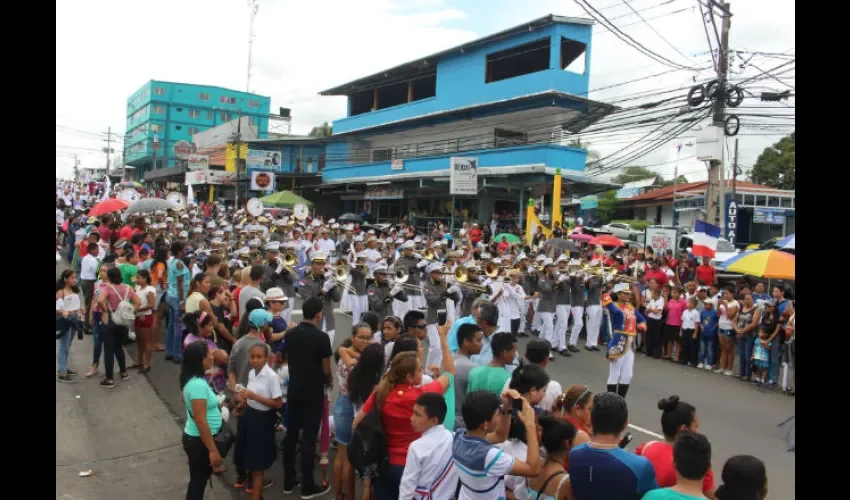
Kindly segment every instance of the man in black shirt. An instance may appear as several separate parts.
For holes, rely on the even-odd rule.
[[[301,430],[301,467],[303,484],[301,492],[302,498],[311,498],[327,492],[331,487],[316,486],[313,476],[315,445],[322,417],[325,386],[332,386],[332,378],[330,358],[332,353],[329,335],[317,328],[323,321],[323,304],[321,299],[314,297],[305,301],[303,305],[303,321],[297,326],[286,333],[286,344],[290,381],[287,396],[289,425],[284,442],[283,454],[284,478],[284,493],[291,493],[300,485],[296,479],[295,463],[296,443]]]

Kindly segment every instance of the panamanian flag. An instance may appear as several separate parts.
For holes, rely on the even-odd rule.
[[[692,253],[694,256],[714,258],[717,247],[717,243],[720,236],[720,229],[719,227],[700,220],[695,221],[695,231],[693,235],[693,242]]]

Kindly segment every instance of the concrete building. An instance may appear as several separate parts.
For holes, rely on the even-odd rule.
[[[256,128],[258,137],[267,137],[270,108],[270,97],[212,86],[150,80],[127,99],[127,123],[124,143],[126,164],[136,167],[136,179],[157,182],[165,181],[178,182],[181,171],[171,171],[176,166],[172,147],[179,141],[193,141],[196,134],[234,120],[240,115],[247,118],[250,125]]]

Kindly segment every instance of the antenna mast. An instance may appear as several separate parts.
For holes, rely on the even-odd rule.
[[[251,82],[252,58],[254,32],[254,23],[258,10],[259,4],[258,6],[257,0],[248,0],[248,5],[250,12],[249,38],[248,43],[248,53],[247,76],[246,91],[250,93],[252,88],[250,86]]]

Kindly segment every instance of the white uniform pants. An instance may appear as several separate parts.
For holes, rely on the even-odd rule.
[[[529,304],[529,301],[522,301],[522,305],[520,308],[520,321],[519,332],[523,334],[526,330],[527,322],[526,317]]]
[[[572,330],[570,336],[569,343],[571,346],[575,346],[579,338],[579,335],[584,323],[583,318],[584,310],[584,306],[572,306],[571,311],[573,318],[573,325]]]
[[[340,304],[340,309],[343,311],[353,311],[352,307],[352,303],[353,295],[349,294],[346,287],[341,290],[342,298]],[[352,279],[350,275],[345,281],[346,285],[351,285]]]
[[[411,309],[426,309],[426,303],[423,295],[419,295],[413,296],[409,296],[409,300],[411,303]]]
[[[602,318],[603,311],[601,305],[590,305],[586,307],[588,317],[586,346],[590,347],[597,346]]]
[[[368,311],[368,299],[367,295],[357,295],[345,294],[349,298],[353,321],[354,324],[359,323],[362,313]]]
[[[330,339],[330,343],[332,347],[334,346],[335,330],[327,330],[327,320],[323,318],[322,330],[327,332],[328,335]]]
[[[562,305],[556,305],[556,322],[554,328],[554,341],[552,347],[557,350],[560,350],[566,348],[566,331],[570,314],[570,307],[567,303]]]
[[[541,322],[540,338],[548,341],[554,347],[554,313],[540,312],[534,316],[540,316]]]
[[[287,301],[288,305],[283,311],[280,316],[286,323],[288,329],[288,325],[292,320],[292,315],[294,307],[294,303],[295,299],[291,298]]]
[[[629,340],[627,349],[624,355],[614,360],[609,362],[609,376],[607,382],[608,385],[615,385],[620,384],[625,385],[629,384],[633,376],[634,362],[635,357],[631,341]]]
[[[534,314],[532,322],[532,330],[542,331],[542,326],[541,317],[539,313],[538,314],[539,299],[535,299],[531,302],[533,303],[533,308]]]
[[[393,312],[396,317],[403,321],[404,317],[411,309],[411,302],[409,298],[407,302],[405,302],[395,299],[394,299],[392,303]]]
[[[427,367],[431,365],[436,365],[437,367],[441,367],[442,357],[442,353],[439,335],[438,333],[436,324],[429,324],[427,327],[427,333],[429,345],[427,360],[423,367],[427,374]]]
[[[511,319],[509,314],[505,306],[499,306],[498,309],[499,309],[498,332],[511,332]]]

